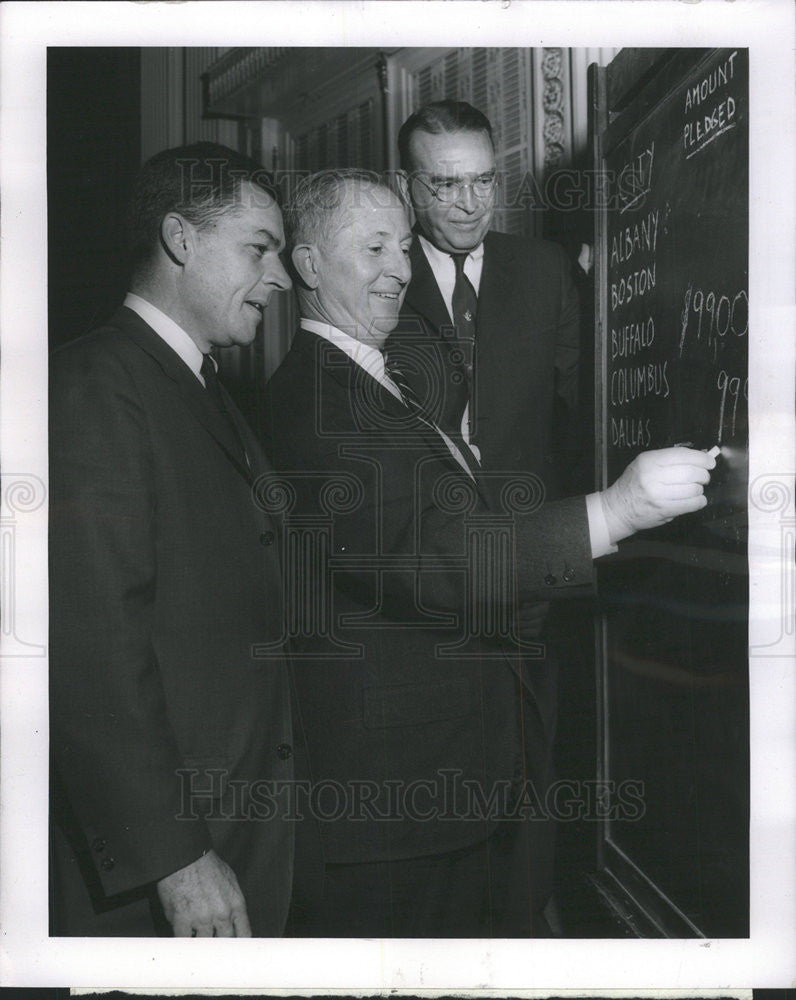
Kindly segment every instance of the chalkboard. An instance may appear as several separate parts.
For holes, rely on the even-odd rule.
[[[605,167],[613,183],[607,235],[607,413],[606,444],[609,480],[615,478],[637,451],[687,442],[706,449],[718,444],[724,448],[710,501],[726,503],[733,514],[743,507],[746,495],[748,290],[748,67],[746,50],[726,50],[707,56],[605,154]]]
[[[721,451],[704,510],[633,538],[597,567],[603,612],[601,636],[602,777],[610,801],[633,791],[644,804],[628,818],[613,810],[601,833],[601,864],[626,896],[639,902],[646,931],[672,935],[745,936],[748,932],[748,684],[747,655],[748,569],[746,554],[748,455],[748,52],[742,49],[657,51],[653,57],[626,49],[597,81],[595,103],[596,165],[606,184],[598,224],[598,468],[602,486],[614,480],[638,452],[683,443],[706,450],[719,444]]]

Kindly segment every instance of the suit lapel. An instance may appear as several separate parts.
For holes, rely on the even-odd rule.
[[[252,472],[238,460],[235,443],[231,439],[232,432],[192,371],[158,334],[132,310],[122,307],[111,320],[111,324],[119,328],[156,362],[165,374],[174,384],[177,391],[196,418],[213,438],[236,469],[248,481],[252,480]],[[240,431],[243,419],[229,396],[222,386],[222,391],[232,419]],[[249,452],[249,434],[242,434]]]
[[[312,366],[318,373],[315,383],[316,400],[323,409],[324,381],[320,375],[329,376],[345,393],[349,414],[358,430],[374,429],[387,430],[390,425],[375,428],[370,418],[382,410],[393,420],[406,421],[408,412],[405,405],[370,375],[347,354],[331,342],[309,331],[299,329],[294,339],[293,348],[302,354],[305,363]],[[423,427],[422,422],[412,417],[419,427]]]
[[[318,373],[330,376],[344,393],[352,421],[357,431],[393,434],[405,433],[408,427],[437,458],[444,460],[461,472],[461,467],[449,450],[439,432],[423,421],[344,352],[321,337],[300,329],[294,340],[294,349],[302,353],[306,363],[314,365]],[[324,380],[320,377],[315,380],[316,399],[323,413]]]
[[[404,314],[416,314],[422,316],[433,328],[434,333],[438,335],[442,331],[453,332],[452,322],[430,265],[421,246],[419,239],[415,239],[410,250],[410,258],[412,269],[412,278],[408,287],[403,310]]]
[[[490,350],[480,350],[489,346],[494,336],[493,317],[502,317],[501,324],[506,326],[506,313],[510,303],[520,296],[524,298],[527,293],[526,287],[518,287],[518,277],[515,272],[513,251],[491,238],[488,232],[484,245],[483,265],[478,297],[478,318],[476,338],[479,349],[479,369],[489,360]],[[503,343],[496,347],[505,351],[507,345]]]
[[[228,415],[237,430],[238,441],[230,444],[235,446],[234,456],[238,455],[240,445],[243,445],[246,477],[251,481],[262,471],[268,471],[262,450],[247,421],[240,412],[231,396],[223,384],[219,384],[220,389]]]

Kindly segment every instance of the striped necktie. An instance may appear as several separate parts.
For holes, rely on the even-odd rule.
[[[446,446],[453,456],[469,475],[474,479],[479,467],[477,461],[459,434],[452,434],[442,431],[433,418],[426,410],[395,359],[386,354],[384,356],[385,371],[400,392],[407,408],[420,420],[427,426],[435,431],[444,441]]]

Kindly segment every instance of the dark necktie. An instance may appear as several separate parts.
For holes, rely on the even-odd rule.
[[[386,354],[384,355],[385,371],[399,390],[408,409],[427,426],[431,428],[441,437],[440,429],[423,405],[395,359]],[[473,477],[478,470],[478,464],[457,429],[455,433],[447,432],[461,454],[464,464]]]
[[[456,253],[451,255],[455,268],[455,281],[452,300],[453,320],[460,349],[463,355],[461,367],[464,373],[465,381],[464,406],[469,401],[469,426],[470,438],[472,442],[474,426],[474,390],[475,346],[477,306],[478,302],[476,291],[464,271],[464,265],[469,253]]]
[[[209,354],[205,354],[201,363],[200,373],[205,384],[205,388],[210,398],[219,412],[226,426],[230,430],[229,442],[234,448],[235,457],[242,464],[249,468],[249,460],[237,427],[223,399],[215,365]]]

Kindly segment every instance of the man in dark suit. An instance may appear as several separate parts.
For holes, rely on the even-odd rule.
[[[538,239],[525,239],[491,230],[498,190],[495,156],[490,121],[466,102],[441,101],[425,105],[408,118],[399,132],[401,190],[416,215],[416,239],[412,249],[412,277],[401,312],[401,321],[387,347],[414,355],[415,388],[448,431],[462,436],[476,449],[483,469],[538,475],[548,497],[558,497],[572,459],[579,347],[578,298],[564,250],[558,245]]]
[[[312,785],[308,811],[320,821],[326,866],[322,893],[294,899],[289,932],[309,936],[524,936],[538,934],[551,880],[550,740],[551,675],[542,650],[520,644],[515,609],[519,602],[581,593],[591,585],[592,559],[629,534],[705,504],[702,489],[714,459],[685,448],[641,455],[606,493],[543,504],[530,476],[500,486],[511,512],[508,518],[490,508],[487,481],[464,442],[442,429],[382,350],[396,322],[410,276],[411,231],[402,201],[365,172],[331,170],[306,180],[297,191],[287,217],[302,320],[288,355],[267,386],[268,446],[278,478],[260,499],[286,511],[286,587],[294,597],[288,629],[294,640],[297,700],[308,742]]]
[[[52,866],[52,927],[54,935],[277,936],[283,929],[291,892],[292,830],[268,799],[267,782],[292,778],[291,723],[284,657],[254,661],[251,647],[281,634],[280,574],[274,525],[252,501],[252,484],[267,468],[260,447],[217,378],[212,348],[252,342],[271,294],[291,286],[279,256],[284,244],[282,215],[266,175],[257,164],[225,147],[206,143],[161,152],[142,167],[132,197],[133,291],[104,326],[57,351],[52,358],[50,405],[50,651]]]
[[[578,372],[580,334],[578,294],[572,279],[570,263],[561,245],[498,232],[492,228],[499,190],[491,122],[467,102],[444,100],[423,105],[405,121],[398,134],[401,193],[414,210],[416,239],[412,249],[412,277],[401,312],[401,322],[388,341],[388,351],[406,361],[416,392],[430,404],[442,426],[472,446],[483,472],[493,474],[488,481],[500,483],[499,473],[533,474],[547,498],[555,499],[591,480],[591,458],[584,452],[589,436],[579,433]],[[575,606],[553,607],[543,601],[526,604],[521,611],[521,632],[527,641],[544,641],[550,673],[555,674],[554,660],[582,665],[566,673],[570,703],[578,697],[577,679],[592,672],[588,669],[590,614]],[[551,699],[548,728],[556,728],[556,701]]]

